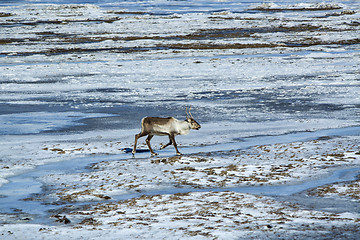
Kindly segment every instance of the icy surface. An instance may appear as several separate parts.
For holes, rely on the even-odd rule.
[[[359,238],[358,181],[332,184],[313,189],[308,196],[355,204],[348,212],[308,209],[308,205],[285,203],[271,197],[234,192],[213,192],[209,190],[252,186],[261,187],[309,183],[329,176],[334,171],[359,167],[360,63],[359,39],[360,27],[360,1],[323,1],[303,0],[262,2],[254,1],[162,1],[24,0],[20,1],[1,1],[0,7],[0,202],[4,204],[0,214],[0,238],[17,239],[30,232],[29,239],[65,239],[70,236],[110,239],[120,235],[128,238],[201,239],[241,239],[249,233],[259,239],[328,237],[350,239]],[[155,137],[151,142],[159,157],[150,158],[149,152],[139,152],[134,159],[125,150],[132,147],[134,135],[140,131],[140,119],[145,116],[172,116],[185,120],[185,109],[191,105],[194,118],[202,125],[201,131],[193,131],[187,136],[177,136],[179,150],[186,155],[177,157],[172,146],[159,152],[160,145],[168,142],[167,138]],[[163,192],[177,189],[201,192],[156,195],[156,191]],[[147,147],[141,138],[139,149],[143,151]],[[138,197],[151,192],[150,196]]]

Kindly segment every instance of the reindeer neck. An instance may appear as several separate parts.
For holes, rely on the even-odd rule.
[[[177,129],[181,136],[182,135],[187,135],[189,132],[191,128],[190,125],[190,124],[186,119],[185,121],[177,120],[178,128],[179,129]]]

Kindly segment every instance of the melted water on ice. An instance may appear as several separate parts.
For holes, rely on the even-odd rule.
[[[38,201],[29,200],[24,202],[27,197],[42,193],[44,186],[37,179],[48,174],[85,172],[88,165],[105,160],[109,161],[114,160],[128,159],[130,156],[129,152],[121,155],[105,156],[98,156],[91,158],[78,158],[65,161],[42,165],[31,171],[8,179],[10,182],[0,188],[0,212],[5,213],[11,213],[20,212],[38,216],[35,221],[39,221],[39,219],[46,219],[49,210],[62,207],[49,204],[45,204],[44,200]],[[334,171],[324,178],[314,179],[297,184],[270,186],[263,186],[241,187],[200,189],[188,188],[177,188],[162,190],[157,190],[116,196],[111,200],[122,200],[137,197],[144,195],[169,194],[205,191],[231,191],[261,195],[275,196],[279,197],[292,195],[320,186],[333,183],[356,180],[360,172],[360,167],[340,169]],[[248,138],[241,142],[222,144],[214,146],[208,146],[185,148],[181,150],[186,154],[191,154],[200,152],[222,151],[236,149],[242,149],[261,144],[265,144],[284,143],[296,141],[304,141],[312,139],[316,139],[323,136],[350,135],[359,135],[360,131],[360,127],[350,127],[352,128],[322,130],[315,132],[302,132],[277,136],[269,136]],[[142,152],[136,155],[141,158],[148,156],[149,152]],[[172,151],[164,152],[164,156],[172,156]],[[80,202],[75,204],[86,204],[86,202]]]

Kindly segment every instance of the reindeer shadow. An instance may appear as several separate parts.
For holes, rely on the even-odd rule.
[[[133,148],[124,148],[122,149],[121,150],[125,153],[132,153]],[[136,152],[139,153],[150,152],[150,150],[148,149],[137,149]]]

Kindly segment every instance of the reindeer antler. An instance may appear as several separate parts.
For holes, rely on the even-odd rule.
[[[193,117],[190,111],[191,111],[191,106],[192,108],[191,104],[188,110],[188,107],[186,107],[186,113],[188,118],[193,118]]]
[[[186,107],[186,112],[187,118],[190,118],[190,116],[188,112],[189,112],[188,107]],[[190,107],[191,109],[191,106]]]

